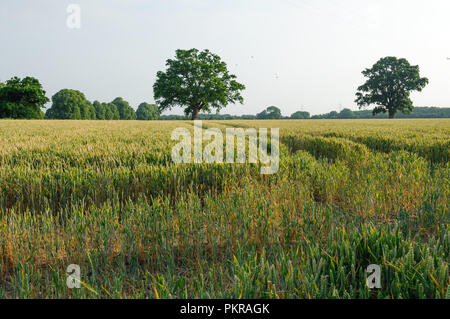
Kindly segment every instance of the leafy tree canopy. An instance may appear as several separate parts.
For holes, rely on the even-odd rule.
[[[369,79],[359,88],[356,94],[357,98],[355,101],[361,108],[374,104],[373,115],[388,112],[389,118],[393,118],[398,111],[405,113],[409,113],[414,109],[413,104],[410,98],[411,91],[421,91],[429,82],[427,78],[421,78],[419,72],[419,66],[413,66],[405,59],[399,59],[395,57],[386,57],[379,60],[372,68],[364,70],[362,74]]]
[[[116,105],[112,103],[102,103],[103,106],[105,110],[105,119],[108,120],[120,120],[120,115],[118,109]]]
[[[450,108],[430,107],[414,107],[414,110],[410,113],[400,113],[395,116],[402,118],[450,118]],[[354,119],[365,119],[374,118],[372,111],[368,110],[362,110],[360,111],[352,111]],[[310,118],[314,119],[322,119],[343,118],[341,113],[337,113],[334,111],[329,113],[319,115],[315,115]],[[382,119],[388,116],[384,113],[375,114],[375,118],[379,118]]]
[[[305,111],[298,111],[294,113],[293,113],[290,118],[293,119],[306,119],[310,118],[310,113]]]
[[[278,107],[274,106],[269,106],[268,108],[260,113],[257,114],[257,118],[260,119],[279,119],[283,116],[281,116],[281,111]]]
[[[121,120],[132,120],[136,119],[136,114],[134,110],[129,104],[129,103],[122,98],[120,97],[115,98],[111,103],[115,105],[116,105]]]
[[[96,119],[99,120],[105,120],[105,110],[106,112],[104,105],[98,101],[94,101],[93,104],[94,110],[95,108]]]
[[[157,120],[159,116],[159,110],[156,104],[149,104],[144,102],[139,105],[136,114],[138,120]]]
[[[186,107],[184,111],[186,115],[191,115],[191,119],[197,119],[199,112],[211,112],[213,107],[218,111],[226,106],[230,103],[243,102],[243,98],[240,93],[245,89],[244,85],[237,82],[235,75],[229,73],[226,63],[222,61],[218,55],[211,53],[208,49],[201,52],[195,48],[190,50],[177,50],[175,59],[168,59],[166,63],[167,68],[165,72],[159,71],[154,86],[154,98],[161,112],[164,110],[169,110],[176,106]]]
[[[95,119],[95,109],[89,101],[88,101],[83,93],[77,90],[67,89],[63,89],[58,92],[52,97],[52,105],[50,109],[48,109],[45,116],[49,119]]]
[[[39,81],[32,77],[26,77],[22,79],[14,77],[4,83],[0,83],[0,118],[30,119],[35,118],[43,118],[43,113],[41,109],[49,100],[45,95],[45,93]]]
[[[345,108],[338,114],[338,118],[341,119],[349,119],[354,118],[354,116],[353,111],[347,108]]]

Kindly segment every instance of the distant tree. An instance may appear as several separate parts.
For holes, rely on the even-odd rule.
[[[101,103],[105,111],[105,118],[103,119],[108,120],[112,120],[113,118],[113,112],[112,110],[108,104],[109,103]],[[117,111],[117,106],[116,109]]]
[[[108,120],[120,120],[120,115],[118,109],[116,105],[112,103],[102,103],[103,106],[105,110],[105,119]]]
[[[94,106],[88,101],[89,102],[85,104],[80,107],[81,119],[91,120],[95,120],[96,118],[96,112]]]
[[[421,91],[429,82],[426,77],[421,78],[419,72],[419,66],[413,66],[405,59],[399,59],[395,57],[386,57],[379,60],[372,68],[364,70],[362,74],[369,79],[359,88],[356,94],[357,98],[355,101],[361,108],[374,104],[373,115],[388,112],[389,118],[393,119],[395,115],[399,110],[403,113],[409,113],[414,109],[413,104],[410,98],[411,91]]]
[[[161,115],[159,118],[159,120],[188,120],[189,118],[187,116],[179,115]]]
[[[294,113],[289,117],[292,119],[308,119],[310,118],[310,114],[311,113],[302,111],[298,111]]]
[[[119,114],[121,120],[132,120],[136,119],[136,115],[134,110],[129,104],[129,103],[122,98],[118,97],[111,102],[111,103],[115,105],[117,107]]]
[[[92,120],[96,120],[97,119],[96,116],[96,111],[95,107],[91,104],[90,105],[89,112],[91,116],[91,118]]]
[[[400,118],[450,118],[450,108],[430,107],[415,107],[411,113],[399,113],[397,116]],[[352,111],[353,117],[351,118],[360,119],[368,119],[374,117],[373,113],[369,110],[362,110],[360,111]],[[322,119],[339,118],[343,118],[343,110],[339,114],[335,111],[328,113],[319,115],[315,115],[310,118],[315,119]],[[375,115],[375,118],[386,118],[389,116],[384,113],[380,113]]]
[[[154,98],[161,112],[177,106],[185,107],[184,111],[186,115],[190,115],[193,120],[197,119],[200,112],[206,112],[210,113],[213,107],[218,111],[226,106],[230,103],[243,102],[243,98],[239,92],[245,89],[244,85],[237,82],[235,75],[229,73],[226,63],[222,61],[218,55],[211,53],[208,49],[201,52],[195,48],[190,50],[176,50],[176,59],[168,59],[166,63],[167,69],[165,72],[158,72],[156,81],[153,87],[154,91]]]
[[[159,116],[159,110],[156,104],[149,104],[144,102],[139,105],[136,114],[138,120],[157,120]]]
[[[279,108],[275,106],[269,106],[268,108],[260,113],[257,114],[257,119],[280,119],[281,117],[281,112]]]
[[[350,119],[354,118],[354,116],[353,111],[347,108],[344,108],[338,115],[337,117],[340,119]]]
[[[329,114],[329,118],[332,119],[334,119],[338,118],[338,112],[336,111],[331,111]]]
[[[43,118],[43,113],[41,109],[49,100],[46,96],[44,91],[38,80],[32,77],[26,77],[22,79],[14,77],[4,83],[0,83],[0,118],[30,119],[35,118]]]
[[[105,120],[105,108],[103,104],[98,101],[94,101],[93,104],[93,106],[95,110],[96,119],[99,120]]]
[[[93,117],[95,114],[95,110],[91,103],[88,101],[83,93],[77,90],[67,89],[63,89],[58,92],[52,97],[52,105],[50,109],[48,109],[45,116],[49,119],[96,119]]]
[[[256,118],[259,119],[267,119],[268,115],[267,114],[267,110],[263,110],[262,112],[256,114]]]
[[[237,118],[239,118],[245,120],[252,120],[256,119],[256,115],[243,115]]]

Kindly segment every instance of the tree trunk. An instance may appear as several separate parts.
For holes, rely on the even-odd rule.
[[[395,115],[395,112],[389,112],[389,119],[393,119]]]
[[[198,118],[199,109],[195,108],[194,110],[193,108],[192,116],[192,120],[197,120]]]

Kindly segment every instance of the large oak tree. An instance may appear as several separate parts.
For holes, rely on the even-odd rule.
[[[190,50],[177,50],[175,59],[168,59],[166,63],[167,68],[165,72],[158,72],[156,81],[153,87],[154,91],[154,98],[161,112],[165,110],[169,110],[176,106],[185,107],[184,111],[186,115],[190,115],[193,120],[197,119],[200,111],[210,113],[213,108],[218,111],[229,104],[238,102],[243,103],[243,98],[240,93],[245,89],[244,85],[236,81],[236,76],[229,73],[226,63],[222,61],[218,55],[211,53],[208,49],[201,52],[195,48]]]
[[[384,113],[388,112],[389,118],[393,118],[398,111],[405,113],[409,113],[414,109],[413,104],[410,98],[411,91],[421,91],[428,83],[428,78],[420,78],[419,70],[419,66],[413,66],[405,59],[399,59],[395,57],[386,57],[379,60],[372,68],[364,70],[362,74],[369,79],[364,84],[358,88],[356,103],[362,108],[367,106],[374,105],[373,114]]]

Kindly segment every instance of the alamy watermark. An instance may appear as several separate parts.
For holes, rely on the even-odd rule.
[[[261,164],[261,174],[274,174],[278,172],[279,168],[279,128],[270,128],[270,144],[267,128],[259,128],[259,132],[254,128],[227,128],[225,139],[220,129],[216,128],[209,128],[203,131],[202,121],[194,121],[194,145],[193,162],[197,164],[202,163],[225,163],[229,164],[238,163],[258,163],[258,159]],[[191,163],[192,155],[192,140],[190,131],[186,128],[177,128],[172,132],[171,139],[180,141],[172,149],[172,159],[174,163]],[[248,143],[248,161],[246,161],[246,146]],[[203,141],[210,141],[203,149]],[[225,157],[224,154],[224,143],[226,142]],[[268,150],[270,145],[270,153]]]
[[[75,264],[70,264],[67,268],[66,272],[68,275],[66,282],[67,286],[69,289],[80,288],[81,286],[81,270],[79,265]]]
[[[375,264],[372,264],[367,267],[366,272],[370,274],[366,279],[366,283],[369,289],[375,289],[373,288],[380,289],[381,287],[381,270],[380,266]]]
[[[68,15],[66,20],[66,24],[69,29],[80,29],[81,27],[81,8],[79,4],[69,4],[67,7],[66,11]]]

